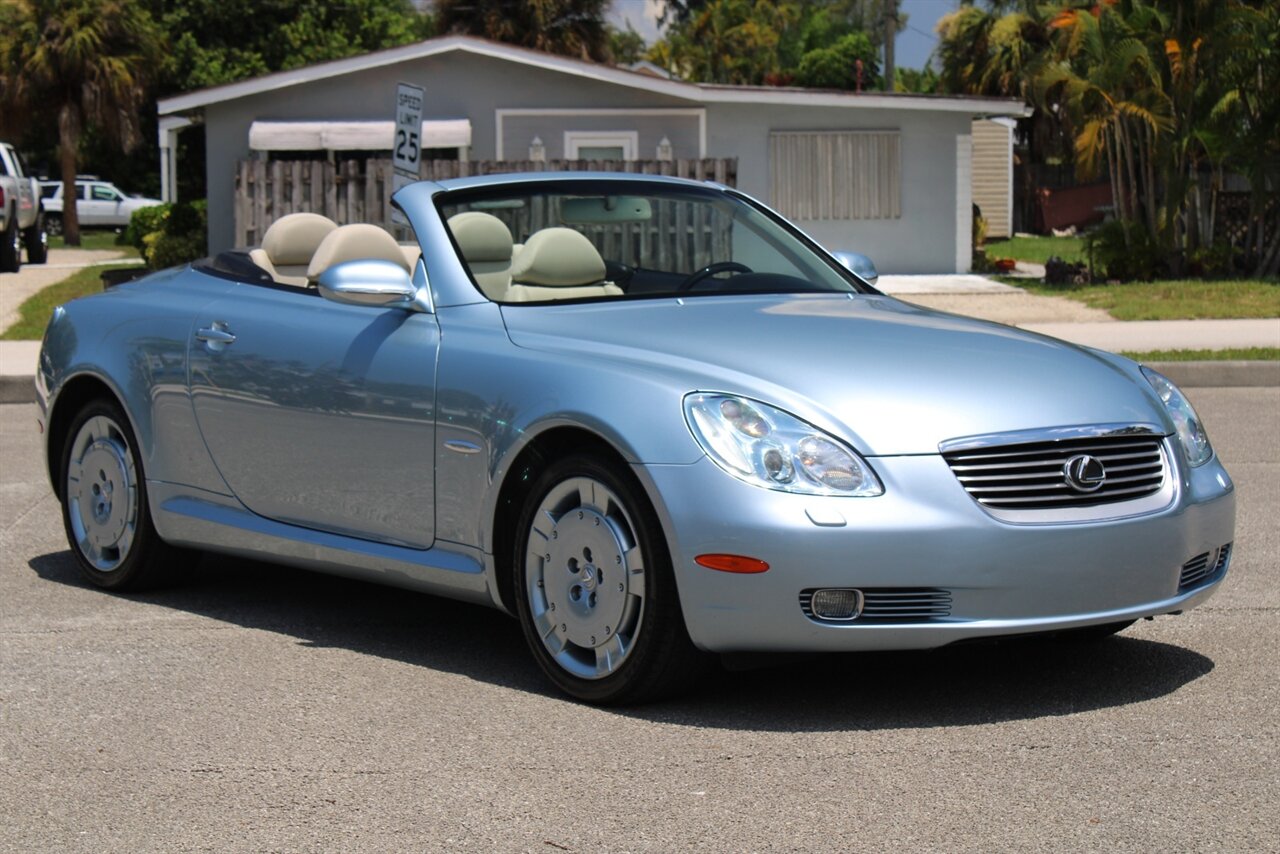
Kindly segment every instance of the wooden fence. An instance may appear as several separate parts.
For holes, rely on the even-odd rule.
[[[1276,231],[1280,226],[1280,196],[1273,195],[1265,201],[1260,212],[1254,211],[1252,193],[1219,191],[1214,199],[1213,237],[1215,241],[1228,243],[1235,249],[1244,265],[1252,269],[1260,263],[1267,247],[1276,240]]]
[[[343,224],[365,222],[391,229],[392,168],[390,159],[371,159],[362,163],[352,160],[337,165],[327,161],[279,161],[247,160],[238,162],[235,209],[235,246],[260,245],[263,233],[274,220],[292,212],[316,212]],[[570,160],[536,161],[423,161],[420,173],[425,180],[440,180],[477,175],[529,172],[607,171],[713,180],[731,186],[736,185],[737,160],[733,158],[661,161],[592,161]]]

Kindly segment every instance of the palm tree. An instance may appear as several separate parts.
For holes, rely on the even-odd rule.
[[[602,62],[609,60],[609,37],[604,15],[609,0],[498,0],[439,0],[436,4],[436,24],[440,31],[472,35],[551,53]]]
[[[59,160],[64,199],[73,201],[81,137],[87,126],[93,125],[126,153],[140,142],[139,112],[146,102],[146,87],[160,56],[160,33],[143,5],[129,0],[14,0],[4,18],[0,42],[0,100],[15,118],[8,122],[12,128],[27,125],[37,110],[57,113]],[[66,203],[62,214],[66,244],[80,245],[79,226],[75,203]]]
[[[780,70],[780,49],[783,37],[800,19],[802,10],[798,4],[771,0],[709,0],[690,9],[687,16],[668,26],[666,34],[650,51],[650,59],[688,80],[720,84],[759,85]]]
[[[1061,9],[1050,25],[1057,33],[1057,61],[1042,66],[1036,78],[1038,100],[1042,103],[1061,103],[1075,122],[1076,132],[1075,145],[1077,164],[1086,175],[1097,173],[1106,162],[1120,219],[1140,221],[1153,237],[1158,233],[1161,220],[1159,213],[1161,187],[1156,180],[1156,163],[1173,125],[1173,108],[1160,74],[1157,59],[1141,35],[1163,31],[1164,25],[1154,7],[1138,6],[1130,11],[1128,18],[1108,5],[1094,10]]]

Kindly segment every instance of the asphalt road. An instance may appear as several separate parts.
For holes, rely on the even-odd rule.
[[[1215,599],[1191,613],[1144,622],[1093,648],[1038,643],[965,647],[920,654],[825,657],[717,677],[687,700],[628,711],[600,711],[561,699],[537,674],[514,621],[480,608],[241,560],[209,558],[174,588],[143,596],[117,596],[87,588],[77,576],[44,475],[31,405],[0,406],[0,849],[14,851],[338,850],[660,851],[707,850],[1278,850],[1280,841],[1280,389],[1198,389],[1193,396],[1238,486],[1240,509],[1233,570]]]

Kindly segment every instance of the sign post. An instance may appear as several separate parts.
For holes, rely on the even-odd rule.
[[[422,141],[421,136],[424,88],[401,82],[397,87],[395,106],[395,127],[393,143],[393,192],[410,183],[419,179]],[[402,214],[393,208],[392,217],[395,222],[408,225]]]

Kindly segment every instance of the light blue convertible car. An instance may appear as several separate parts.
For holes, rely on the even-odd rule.
[[[504,608],[519,618],[536,661],[560,689],[591,703],[638,703],[688,687],[717,652],[913,649],[1034,632],[1104,637],[1140,618],[1181,612],[1207,599],[1228,571],[1234,530],[1234,489],[1190,404],[1167,378],[1123,358],[1007,327],[918,308],[886,296],[763,205],[725,186],[632,175],[578,173],[491,177],[410,185],[395,195],[399,232],[299,213],[276,220],[257,247],[156,274],[57,309],[46,332],[37,381],[51,482],[62,503],[71,550],[90,582],[112,590],[141,586],[193,548],[291,564]]]

